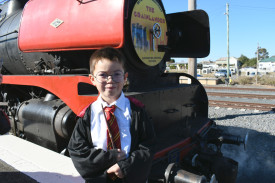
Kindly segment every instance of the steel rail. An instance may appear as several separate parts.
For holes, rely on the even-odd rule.
[[[267,111],[271,111],[271,110],[275,111],[275,105],[273,104],[267,104],[257,103],[239,102],[227,101],[213,100],[209,100],[209,106],[216,107],[214,106],[229,108],[240,108],[256,110]]]
[[[228,97],[243,98],[248,98],[263,99],[275,99],[275,95],[268,95],[254,94],[250,94],[236,93],[232,93],[216,92],[207,92],[207,95],[210,96],[215,96]]]
[[[208,86],[204,86],[205,89],[209,89],[224,90],[239,90],[254,91],[264,91],[275,92],[275,88],[248,88],[232,87],[222,87]]]

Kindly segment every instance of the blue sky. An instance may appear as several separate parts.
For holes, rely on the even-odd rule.
[[[275,56],[275,0],[254,0],[256,1],[248,0],[197,0],[197,9],[202,9],[208,13],[210,22],[210,53],[208,57],[200,59],[198,59],[198,62],[205,60],[212,60],[214,61],[221,57],[227,57],[227,32],[226,15],[224,14],[226,11],[226,3],[229,3],[229,44],[230,56],[239,57],[243,54],[249,58],[253,58],[257,49],[257,43],[262,48],[266,48],[269,53],[269,56]],[[171,13],[183,11],[188,11],[188,0],[162,0],[166,11],[166,13]],[[187,61],[186,57],[183,59],[176,59],[176,61]]]

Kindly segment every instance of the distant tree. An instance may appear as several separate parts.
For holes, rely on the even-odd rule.
[[[169,65],[170,69],[174,69],[178,68],[174,65],[170,65],[170,67]]]
[[[241,68],[244,64],[249,62],[249,58],[243,55],[243,54],[237,59],[240,61],[241,65],[240,64]]]
[[[248,66],[255,67],[257,66],[257,58],[251,58],[253,59],[249,59],[248,65],[249,64]]]
[[[179,64],[180,69],[185,69],[185,64]]]
[[[257,60],[256,56],[255,58],[250,59],[245,62],[242,66],[243,67],[256,67]]]
[[[171,63],[175,63],[175,59],[172,59],[168,62]]]
[[[203,65],[200,63],[197,64],[197,69],[202,69]]]
[[[269,58],[269,54],[265,48],[259,48],[258,52],[259,50],[259,60],[260,60],[264,59]],[[257,54],[257,50],[256,53],[254,54]]]

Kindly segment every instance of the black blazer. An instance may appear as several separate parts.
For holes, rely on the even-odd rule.
[[[129,157],[123,161],[116,162],[117,152],[116,150],[111,150],[105,151],[101,149],[94,149],[93,142],[91,136],[90,120],[91,106],[88,107],[83,118],[79,118],[76,125],[68,145],[68,150],[75,167],[80,174],[87,182],[98,183],[110,182],[106,172],[108,168],[117,163],[121,169],[125,177],[122,179],[117,178],[116,182],[140,183],[146,182],[150,172],[154,153],[154,147],[156,143],[156,139],[155,134],[151,120],[149,120],[144,108],[130,100],[130,102],[132,113],[131,115],[132,119],[130,128],[131,138],[131,147]]]

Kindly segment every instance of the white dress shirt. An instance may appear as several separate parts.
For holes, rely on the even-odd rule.
[[[129,99],[125,97],[124,93],[122,92],[120,97],[116,101],[109,105],[105,102],[102,99],[100,94],[98,98],[94,103],[91,104],[91,133],[93,144],[95,148],[102,149],[106,151],[107,151],[107,129],[106,120],[103,114],[102,106],[103,104],[103,108],[107,106],[109,107],[113,105],[116,105],[117,107],[114,113],[116,117],[117,120],[120,133],[121,144],[121,148],[127,155],[128,156],[130,151],[131,143],[130,125],[131,121],[131,112],[130,103]]]

